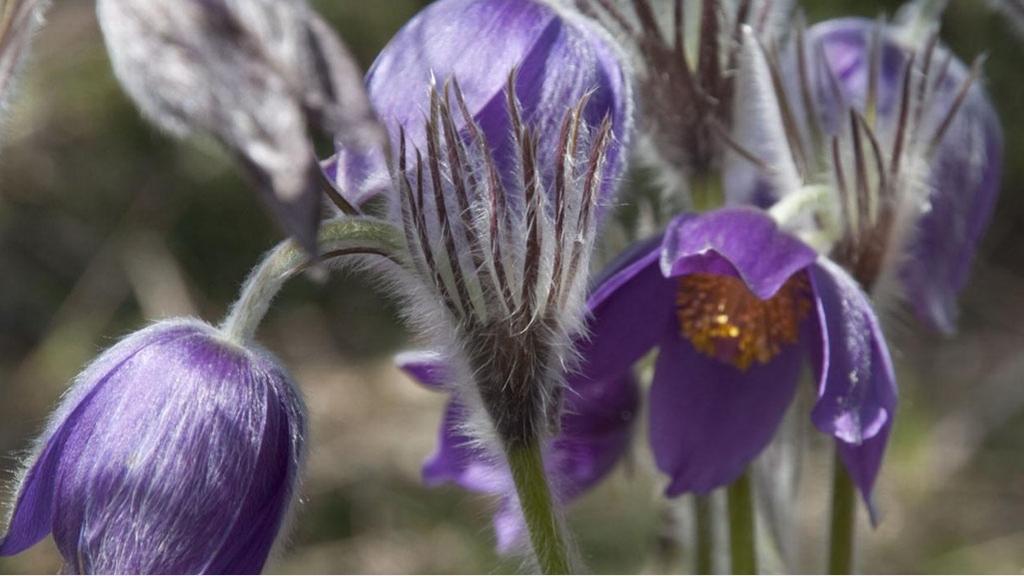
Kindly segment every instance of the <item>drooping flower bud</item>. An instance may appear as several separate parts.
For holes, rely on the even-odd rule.
[[[97,358],[73,383],[38,442],[18,485],[17,497],[6,533],[0,541],[0,555],[13,555],[34,545],[51,531],[69,572],[80,573],[260,573],[267,559],[295,493],[306,426],[303,403],[288,375],[269,354],[228,341],[217,329],[193,320],[170,320],[132,334]]]
[[[415,150],[426,151],[425,118],[430,114],[430,87],[457,80],[462,90],[465,107],[493,150],[496,167],[506,185],[511,185],[520,157],[512,133],[506,95],[507,81],[513,69],[517,70],[514,89],[522,107],[521,120],[536,131],[539,173],[547,189],[551,189],[558,150],[559,132],[566,110],[588,95],[582,119],[594,128],[608,115],[613,131],[604,168],[601,200],[607,202],[624,167],[632,126],[632,95],[621,54],[603,31],[573,12],[539,0],[439,0],[419,13],[397,33],[374,62],[366,78],[368,94],[383,123],[388,127],[394,149],[398,149],[400,131],[404,129],[409,163],[415,162]],[[390,187],[389,171],[381,159],[352,153],[343,144],[339,151],[337,176],[342,189],[350,192],[355,203]],[[455,129],[465,134],[467,127],[460,115],[453,117]]]
[[[302,0],[222,0],[182,2],[163,0],[99,0],[96,9],[117,77],[143,113],[158,126],[180,137],[192,132],[213,136],[237,158],[251,177],[280,225],[311,253],[315,248],[323,176],[314,152],[308,125],[357,149],[369,148],[384,142],[363,89],[358,65],[328,25]]]

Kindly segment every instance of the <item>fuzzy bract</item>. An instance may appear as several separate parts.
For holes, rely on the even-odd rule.
[[[96,359],[73,383],[37,443],[17,486],[17,494],[7,530],[0,542],[0,556],[19,553],[52,533],[68,571],[76,573],[259,573],[267,560],[296,492],[305,433],[304,405],[290,378],[269,354],[228,341],[214,328],[193,320],[169,320],[130,335]]]

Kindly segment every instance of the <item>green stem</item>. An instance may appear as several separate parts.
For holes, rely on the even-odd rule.
[[[229,339],[244,344],[252,339],[259,324],[267,312],[272,301],[287,280],[313,263],[305,252],[291,240],[285,240],[268,252],[246,280],[238,297],[221,325],[222,330]],[[402,265],[404,251],[401,233],[388,223],[370,218],[349,218],[345,217],[322,222],[318,238],[318,247],[324,260],[347,255],[380,255]]]
[[[856,497],[854,485],[840,459],[837,450],[834,465],[829,558],[828,565],[828,574],[852,574],[853,558],[854,539],[856,524]]]
[[[755,514],[751,483],[748,471],[727,488],[730,542],[731,569],[734,574],[757,574],[757,569],[755,521]]]
[[[713,573],[713,553],[714,547],[713,532],[712,504],[710,495],[696,495],[694,504],[695,518],[695,535],[696,543],[695,573],[701,575]]]
[[[567,545],[552,500],[544,469],[540,444],[536,441],[506,447],[507,457],[528,531],[531,544],[541,572],[545,574],[570,574],[571,570]]]
[[[692,183],[691,191],[693,206],[697,212],[706,212],[721,207],[725,201],[723,190],[717,175],[706,174],[695,178]]]

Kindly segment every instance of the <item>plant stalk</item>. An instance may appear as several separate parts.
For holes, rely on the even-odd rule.
[[[695,495],[694,500],[695,524],[695,573],[700,575],[713,574],[714,531],[711,495]]]
[[[540,443],[535,440],[522,443],[516,443],[506,446],[506,453],[533,550],[541,572],[545,574],[571,574],[568,547],[554,505],[544,469]]]
[[[756,538],[755,527],[756,521],[751,482],[749,472],[745,472],[742,476],[727,488],[730,543],[731,569],[734,574],[757,574]]]
[[[288,279],[317,262],[290,239],[280,243],[268,252],[246,280],[237,299],[221,325],[221,329],[229,339],[243,344],[250,341],[272,302]],[[404,260],[401,233],[388,223],[368,218],[352,218],[345,217],[322,222],[318,238],[318,247],[323,261],[347,255],[376,255],[385,257],[401,265]]]
[[[853,567],[853,554],[856,523],[856,500],[855,487],[838,455],[837,450],[834,465],[829,558],[828,563],[828,574],[851,574]]]

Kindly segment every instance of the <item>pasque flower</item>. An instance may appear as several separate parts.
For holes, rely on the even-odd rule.
[[[35,448],[18,482],[17,495],[6,534],[0,541],[0,555],[12,555],[30,547],[51,532],[70,573],[257,573],[262,570],[294,497],[305,436],[304,406],[293,384],[276,360],[261,350],[237,344],[209,325],[190,320],[169,320],[130,335],[96,359],[72,384]]]
[[[510,465],[540,568],[547,571],[569,570],[568,555],[551,506],[539,450],[559,417],[566,367],[573,363],[572,342],[582,327],[589,260],[602,208],[610,202],[623,167],[631,126],[630,89],[618,52],[588,21],[545,2],[514,0],[443,0],[430,5],[409,22],[383,50],[367,75],[369,97],[390,136],[391,154],[366,155],[342,147],[328,168],[355,205],[383,189],[391,222],[404,233],[408,273],[394,279],[410,304],[404,314],[449,360],[453,390],[465,412],[465,432],[488,450],[521,460]]]
[[[595,486],[608,475],[629,449],[639,403],[639,387],[628,370],[624,375],[603,381],[585,380],[569,376],[558,432],[545,449],[545,463],[558,500],[565,505]],[[436,451],[423,466],[423,479],[428,484],[453,483],[468,490],[502,496],[503,501],[495,515],[494,522],[499,552],[507,552],[525,544],[525,530],[508,470],[467,433],[466,409],[454,398],[447,404]],[[442,357],[431,353],[402,353],[396,359],[399,366],[420,383],[433,389],[444,390],[451,382],[451,371]]]
[[[725,208],[702,215],[682,215],[673,220],[661,240],[642,245],[599,284],[587,302],[593,315],[591,340],[581,347],[583,376],[597,381],[621,373],[654,347],[659,347],[650,396],[650,438],[657,466],[672,478],[666,493],[705,492],[733,481],[769,442],[794,397],[802,366],[809,359],[816,378],[817,401],[810,417],[818,429],[836,439],[841,458],[868,502],[896,408],[896,389],[890,358],[880,327],[866,295],[848,273],[784,230],[766,213],[754,208]]]

